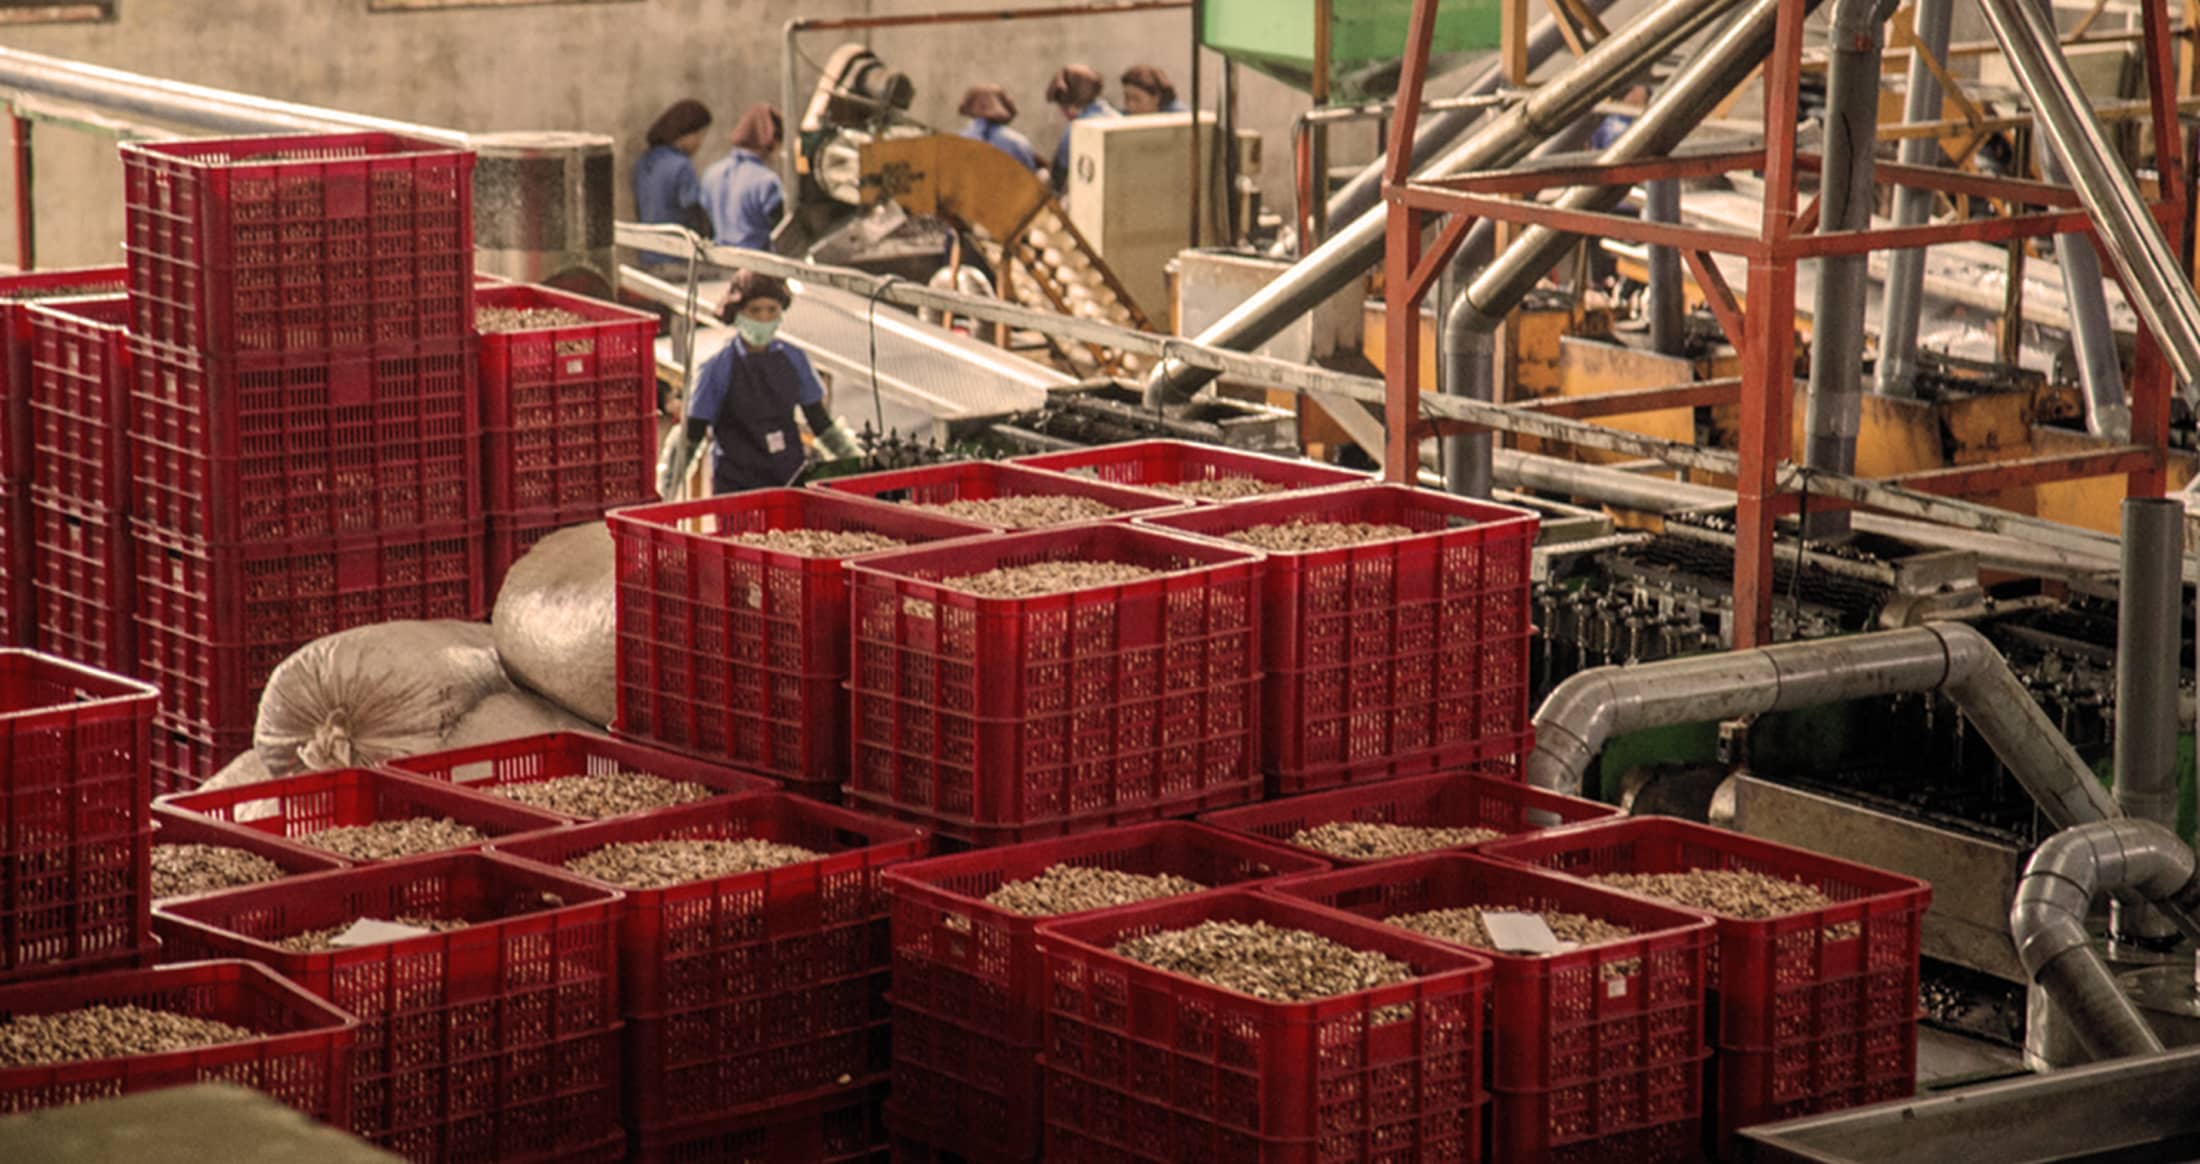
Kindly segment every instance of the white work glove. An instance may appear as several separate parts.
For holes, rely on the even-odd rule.
[[[685,422],[681,421],[670,431],[660,456],[658,482],[660,497],[669,500],[675,497],[686,477],[697,451],[697,445],[688,439]]]

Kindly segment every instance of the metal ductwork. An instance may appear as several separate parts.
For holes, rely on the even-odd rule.
[[[2055,26],[2044,17],[2035,0],[1980,0],[1979,6],[2033,110],[2039,134],[2069,172],[2071,181],[2106,244],[2108,254],[2130,291],[2131,304],[2160,345],[2189,402],[2200,387],[2200,301],[2131,174],[2122,165],[2061,50]]]
[[[2200,906],[2200,881],[2196,881],[2194,852],[2170,829],[2152,821],[2121,818],[2067,827],[2039,845],[2020,880],[2010,912],[2010,933],[2024,967],[2064,1014],[2085,1050],[2100,1060],[2162,1051],[2162,1043],[2090,942],[2086,919],[2096,895],[2106,892],[2159,904],[2191,938],[2200,939],[2192,920]]]
[[[1626,667],[1603,667],[1577,673],[1555,688],[1535,716],[1536,745],[1527,765],[1528,780],[1538,786],[1578,795],[1588,768],[1611,737],[1648,728],[1704,722],[1902,693],[1945,690],[2057,828],[2112,818],[2118,810],[2085,763],[2037,705],[1988,639],[1974,628],[1956,622],[1789,644]]]
[[[1872,212],[1875,170],[1873,148],[1878,132],[1878,87],[1883,51],[1881,26],[1893,12],[1894,0],[1832,0],[1823,171],[1821,176],[1819,234],[1867,230]],[[1868,276],[1867,255],[1857,254],[1820,259],[1814,308],[1805,422],[1805,465],[1846,475],[1853,470],[1861,416],[1864,317]],[[1806,515],[1806,533],[1817,538],[1845,536],[1849,528],[1849,511],[1842,509]]]
[[[1408,172],[1417,172],[1477,123],[1485,109],[1459,109],[1430,114],[1419,120],[1409,156]],[[1351,221],[1378,207],[1387,153],[1380,154],[1327,200],[1327,222]],[[1568,45],[1557,19],[1546,16],[1531,27],[1526,55],[1530,75]],[[1507,83],[1503,63],[1499,58],[1483,68],[1455,95],[1460,98],[1486,97],[1496,93]],[[1591,15],[1601,15],[1615,0],[1586,0],[1583,6]]]
[[[2184,508],[2180,502],[2162,498],[2127,498],[2122,509],[2122,562],[2118,599],[2114,752],[2114,796],[2124,815],[2175,829],[2178,813],[2179,678],[2183,612],[2181,562],[2184,546]],[[2163,919],[2129,901],[2117,902],[2113,930],[2120,937],[2160,940],[2174,935]]]
[[[1685,280],[1679,250],[1672,246],[1653,244],[1648,249],[1648,282],[1645,300],[1649,326],[1650,347],[1657,353],[1670,356],[1682,356],[1686,342]],[[1642,216],[1646,221],[1675,225],[1681,224],[1681,187],[1678,179],[1660,179],[1646,182]]]
[[[1885,284],[1876,391],[1901,398],[1915,394],[1917,340],[1923,301],[1925,248],[1894,251]],[[1926,62],[1947,58],[1953,0],[1919,0],[1913,12],[1915,46],[1907,70],[1904,121],[1912,125],[1940,119],[1944,96],[1937,76]],[[1930,220],[1936,193],[1920,187],[1898,186],[1893,193],[1893,220],[1896,227],[1921,226]],[[1938,141],[1930,135],[1904,139],[1898,150],[1899,163],[1919,167],[1937,164],[1941,153]]]
[[[1673,150],[1770,51],[1780,5],[1778,0],[1756,0],[1675,75],[1636,121],[1596,158],[1597,164],[1622,164]],[[1504,317],[1575,242],[1576,235],[1536,225],[1528,229],[1459,293],[1443,316],[1441,332],[1441,379],[1446,392],[1485,400],[1493,398],[1493,334]],[[1627,196],[1628,186],[1570,188],[1557,204],[1571,210],[1608,211]],[[1463,459],[1480,459],[1462,472],[1467,479],[1489,482],[1489,441],[1462,445]]]
[[[1485,121],[1475,133],[1434,160],[1426,170],[1429,177],[1500,168],[1520,160],[1540,142],[1589,111],[1595,103],[1632,83],[1663,57],[1686,43],[1718,16],[1733,7],[1736,0],[1679,0],[1652,8],[1634,22],[1612,34],[1527,97]],[[1354,219],[1306,257],[1197,336],[1198,344],[1240,351],[1252,350],[1367,271],[1383,254],[1387,213],[1380,205]],[[1147,402],[1156,407],[1186,397],[1212,378],[1213,373],[1170,358],[1159,363],[1147,382]]]

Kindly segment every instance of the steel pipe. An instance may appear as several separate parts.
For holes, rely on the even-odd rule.
[[[1893,396],[1911,396],[1915,389],[1917,340],[1923,301],[1924,268],[1927,252],[1920,247],[1893,252],[1883,290],[1883,310],[1876,378],[1877,392]],[[1939,119],[1944,95],[1937,76],[1926,63],[1927,53],[1935,60],[1946,60],[1950,31],[1952,0],[1919,0],[1912,15],[1918,51],[1911,52],[1906,79],[1904,123],[1920,123]],[[1933,190],[1901,185],[1893,194],[1893,217],[1896,227],[1920,226],[1929,221],[1936,198]],[[1904,165],[1918,167],[1934,165],[1942,155],[1937,139],[1928,136],[1903,139],[1897,159]]]
[[[1607,666],[1577,673],[1556,687],[1535,716],[1536,744],[1526,767],[1531,784],[1578,795],[1590,764],[1613,736],[1653,727],[1712,721],[1869,697],[1940,690],[1950,695],[2051,822],[2061,827],[2114,817],[2117,808],[2081,759],[2028,694],[2000,654],[1980,632],[1962,623],[1938,623],[1921,627],[1698,656],[1629,667]]]
[[[2187,935],[2200,939],[2194,920],[2200,896],[2193,851],[2169,829],[2153,821],[2119,818],[2068,827],[2039,844],[2019,882],[2009,914],[2011,936],[2022,964],[2069,1019],[2080,1042],[2097,1060],[2161,1051],[2159,1039],[2092,946],[2086,922],[2093,901],[2101,892],[2159,904]]]
[[[1683,355],[1686,339],[1685,279],[1678,249],[1663,244],[1648,247],[1648,281],[1646,303],[1651,348],[1660,354],[1674,356]],[[1676,225],[1681,222],[1681,189],[1678,179],[1661,179],[1645,183],[1642,216],[1645,220]]]
[[[1979,6],[2034,111],[2040,133],[2069,172],[2071,181],[2107,245],[2108,256],[2131,291],[2132,304],[2161,346],[2189,402],[2200,387],[2200,301],[2130,173],[2122,165],[2061,50],[2054,26],[2045,19],[2034,0],[1980,0]]]
[[[1892,12],[1895,0],[1834,0],[1831,18],[1819,234],[1867,230],[1873,206],[1874,160],[1882,50],[1881,26]],[[1851,473],[1861,421],[1862,372],[1868,256],[1862,254],[1821,259],[1814,308],[1805,422],[1805,462],[1811,469]],[[1807,536],[1830,539],[1848,534],[1850,512],[1838,509],[1805,515]]]
[[[1734,4],[1736,0],[1676,0],[1650,9],[1635,22],[1608,37],[1521,102],[1482,123],[1474,133],[1433,160],[1425,171],[1432,176],[1498,168],[1517,162],[1539,142],[1588,111],[1598,101],[1627,86]],[[1364,273],[1383,253],[1387,216],[1380,206],[1360,215],[1286,272],[1260,289],[1196,337],[1199,344],[1234,350],[1254,349]],[[1207,369],[1172,358],[1157,366],[1147,382],[1148,403],[1160,405],[1189,395],[1213,377]]]
[[[2161,498],[2126,498],[2122,510],[2122,566],[2119,585],[2115,689],[2114,790],[2116,802],[2127,816],[2175,829],[2178,814],[2179,671],[2183,613],[2181,563],[2184,547],[2184,506],[2178,501]],[[2163,920],[2131,902],[2118,901],[2113,928],[2118,937],[2160,940],[2173,934]]]

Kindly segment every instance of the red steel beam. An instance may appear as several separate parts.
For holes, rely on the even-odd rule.
[[[1418,184],[1404,190],[1402,200],[1420,210],[1436,213],[1461,214],[1507,222],[1546,226],[1566,232],[1693,250],[1745,255],[1757,253],[1764,246],[1759,238],[1737,232],[1648,221],[1634,217],[1567,209],[1559,206],[1475,194],[1432,191]]]
[[[1738,352],[1745,352],[1746,326],[1743,309],[1710,253],[1692,250],[1683,252],[1683,258],[1689,267],[1709,307],[1731,345]]]
[[[2158,450],[2134,444],[2105,449],[2028,457],[1992,463],[1922,471],[1886,478],[1886,483],[1947,496],[1973,496],[2056,481],[2076,480],[2130,474],[2159,463]]]
[[[1762,150],[1743,150],[1704,154],[1695,154],[1622,163],[1588,164],[1560,167],[1528,167],[1425,179],[1412,183],[1416,187],[1471,193],[1524,195],[1548,190],[1587,186],[1635,185],[1653,179],[1714,177],[1737,171],[1758,171],[1765,165]]]
[[[1982,218],[1913,227],[1890,227],[1797,236],[1786,241],[1777,253],[1790,261],[1967,242],[2002,243],[2010,240],[2087,231],[2090,219],[2084,210],[2060,210],[1996,218]]]

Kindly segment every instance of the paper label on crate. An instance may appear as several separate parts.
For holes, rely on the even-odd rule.
[[[1557,939],[1541,916],[1531,913],[1492,911],[1486,910],[1481,913],[1482,924],[1494,948],[1502,952],[1541,955],[1563,952],[1570,945]]]
[[[339,949],[386,943],[429,934],[435,932],[424,928],[362,917],[340,934],[330,940],[331,947]]]

